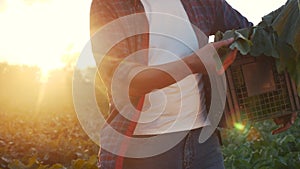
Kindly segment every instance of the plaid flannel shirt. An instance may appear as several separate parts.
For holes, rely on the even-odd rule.
[[[223,31],[231,29],[238,29],[253,26],[249,21],[234,9],[224,0],[181,0],[181,1],[191,23],[198,28],[208,36],[216,33],[218,30]],[[93,0],[90,13],[90,30],[92,35],[104,25],[120,17],[136,13],[141,13],[145,11],[140,0]],[[98,67],[100,72],[101,77],[110,92],[110,84],[113,73],[118,64],[127,56],[136,51],[148,48],[149,42],[149,34],[141,34],[126,39],[116,45],[107,53],[107,57],[103,61]],[[136,126],[136,122],[131,121],[123,117],[113,105],[112,102],[110,110],[110,116],[107,121],[111,127],[121,134],[131,137]],[[109,147],[119,154],[124,154],[124,153],[130,140],[118,137],[115,133],[106,133],[101,135],[101,145],[106,144],[105,147]],[[109,152],[103,149],[99,153],[99,168],[104,169],[123,169],[123,157]],[[133,98],[132,100],[139,110],[142,108],[143,98]],[[132,119],[139,119],[139,114],[134,114]]]

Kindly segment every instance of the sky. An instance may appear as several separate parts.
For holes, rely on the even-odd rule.
[[[14,64],[23,64],[36,65],[40,66],[44,69],[49,69],[58,68],[64,65],[61,57],[77,55],[81,50],[89,38],[89,9],[91,0],[0,0],[0,61],[5,61]]]
[[[7,62],[13,64],[19,64],[36,65],[41,67],[45,70],[49,70],[61,67],[65,64],[62,58],[66,58],[72,56],[78,56],[89,39],[89,13],[91,0],[0,0],[0,62]],[[287,0],[228,0],[226,1],[256,25],[261,19],[261,17],[276,9],[285,3]],[[92,63],[92,60],[85,62],[88,64]]]

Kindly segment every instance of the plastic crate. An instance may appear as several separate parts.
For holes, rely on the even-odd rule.
[[[274,58],[263,56],[258,57],[246,56],[238,56],[236,60],[226,72],[226,76],[228,84],[227,100],[224,114],[224,118],[222,126],[232,127],[236,123],[246,123],[250,121],[252,122],[275,118],[295,112],[299,112],[300,108],[299,98],[297,94],[295,84],[290,79],[287,73],[278,74],[276,67]]]

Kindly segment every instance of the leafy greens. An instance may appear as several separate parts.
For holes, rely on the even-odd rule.
[[[224,33],[218,31],[215,36],[215,41],[228,39],[234,36],[235,42],[230,45],[229,48],[224,48],[218,49],[222,55],[232,49],[237,48],[242,55],[260,56],[262,55],[274,57],[276,61],[278,71],[281,72],[285,70],[289,73],[290,77],[294,80],[297,86],[297,92],[300,97],[300,0],[288,0],[285,5],[267,15],[263,17],[261,22],[256,26],[249,28],[242,29],[236,30],[229,30]]]

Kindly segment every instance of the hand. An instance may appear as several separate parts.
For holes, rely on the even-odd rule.
[[[220,74],[223,74],[227,69],[234,61],[236,58],[237,53],[237,49],[233,49],[235,50],[229,52],[225,57],[225,59],[222,64],[223,64],[223,69],[221,69],[217,72]],[[217,42],[214,42],[213,45],[215,48],[215,49],[219,49],[221,47],[228,46],[232,43],[234,42],[234,38],[231,38],[229,39]]]
[[[198,73],[207,74],[205,66],[211,66],[217,69],[218,69],[218,74],[223,74],[226,69],[233,63],[236,58],[237,50],[230,51],[227,55],[226,53],[226,58],[223,62],[221,70],[218,65],[214,62],[208,61],[204,67],[204,65],[199,57],[214,57],[215,53],[216,52],[211,52],[216,50],[220,49],[218,48],[229,46],[233,41],[234,43],[234,38],[229,38],[231,39],[223,40],[218,42],[210,43],[198,50],[193,54],[183,59],[183,60],[193,73]]]
[[[277,125],[281,125],[282,126],[272,131],[273,136],[275,134],[277,134],[283,132],[289,129],[295,121],[297,117],[297,113],[295,111],[294,113],[287,115],[283,116],[273,119],[274,121]]]

